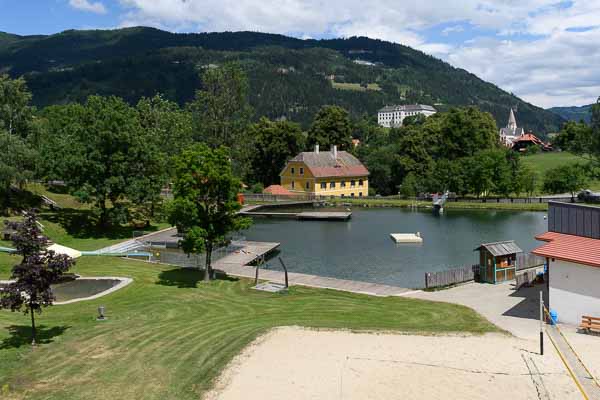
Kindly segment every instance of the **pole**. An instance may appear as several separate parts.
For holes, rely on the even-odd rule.
[[[289,287],[288,280],[288,272],[286,267],[284,263],[281,258],[282,257],[278,257],[279,260],[284,270],[285,280],[285,288],[287,289]]]
[[[543,295],[542,291],[539,292],[540,296],[540,355],[544,355],[544,346],[543,327],[543,306],[544,308],[543,299]]]

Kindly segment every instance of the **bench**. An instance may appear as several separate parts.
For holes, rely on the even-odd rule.
[[[600,333],[600,317],[582,316],[582,321],[579,328],[584,331],[589,333],[590,332]]]

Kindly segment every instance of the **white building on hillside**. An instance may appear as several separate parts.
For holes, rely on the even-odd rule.
[[[427,105],[394,105],[390,106],[386,106],[378,111],[378,125],[385,127],[398,127],[402,125],[404,118],[420,114],[427,117],[436,113],[437,112],[434,107]]]
[[[500,138],[500,142],[507,147],[512,147],[514,141],[524,134],[524,129],[517,127],[517,122],[512,108],[511,107],[507,126],[505,128],[501,128],[499,132]]]

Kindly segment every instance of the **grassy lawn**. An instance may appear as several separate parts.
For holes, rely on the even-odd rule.
[[[567,152],[549,152],[547,153],[540,153],[522,157],[522,162],[538,173],[538,188],[541,189],[543,179],[547,171],[553,168],[565,165],[580,163],[586,163],[586,160],[581,157],[575,155]],[[590,182],[589,188],[593,190],[600,190],[600,181],[595,181]]]
[[[83,257],[77,261],[75,272],[88,276],[129,276],[135,281],[125,288],[100,299],[49,308],[38,318],[42,344],[33,351],[28,344],[29,318],[21,313],[0,312],[0,397],[10,399],[110,399],[133,398],[156,399],[196,399],[212,385],[213,380],[230,360],[255,338],[273,327],[296,325],[319,328],[421,332],[449,332],[454,331],[480,333],[497,330],[494,326],[466,307],[404,298],[379,298],[327,290],[293,287],[286,296],[253,291],[248,280],[225,279],[203,284],[200,272],[115,258]],[[0,277],[7,277],[10,264],[17,258],[0,254]],[[97,307],[102,304],[106,307],[108,321],[95,322]]]

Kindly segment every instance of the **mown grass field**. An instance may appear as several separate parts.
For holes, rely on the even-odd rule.
[[[468,308],[444,303],[435,303],[403,298],[379,298],[327,290],[293,287],[287,295],[269,294],[252,290],[248,280],[226,279],[204,284],[200,272],[115,258],[83,257],[78,260],[75,271],[86,276],[128,276],[134,279],[132,285],[100,299],[49,308],[38,318],[42,344],[32,350],[29,344],[29,317],[23,314],[0,311],[0,391],[2,399],[198,399],[206,391],[228,362],[257,336],[274,327],[296,325],[318,328],[420,332],[465,332],[480,333],[495,331],[495,327]],[[0,279],[8,277],[10,265],[17,261],[17,257],[0,254]],[[97,307],[102,304],[106,307],[108,320],[100,323],[95,320]]]

